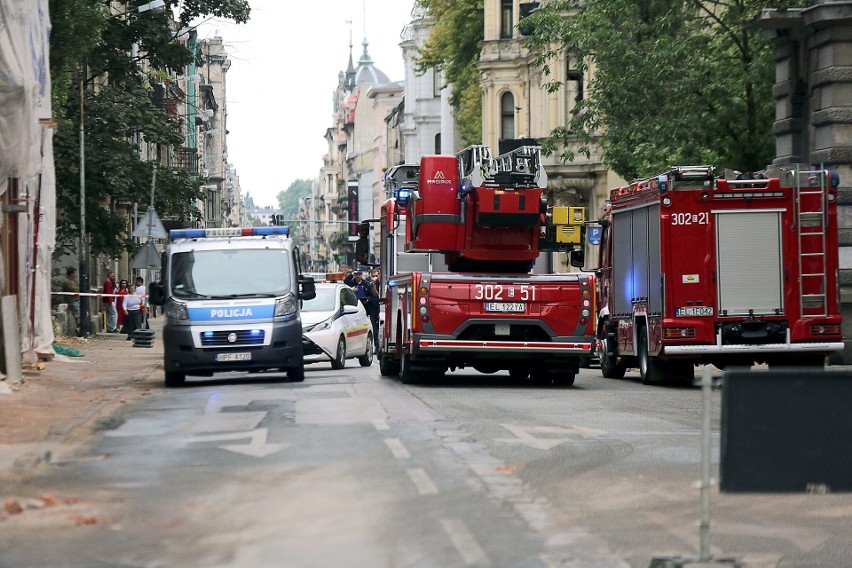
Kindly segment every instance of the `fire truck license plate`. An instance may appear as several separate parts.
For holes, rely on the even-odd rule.
[[[216,356],[216,361],[222,362],[229,361],[242,361],[251,360],[251,352],[239,352],[237,353],[218,353]]]
[[[502,312],[523,313],[525,310],[523,303],[492,302],[485,302],[485,312]]]
[[[714,310],[712,306],[692,306],[690,307],[677,307],[675,313],[676,317],[684,317],[707,316],[713,316]]]

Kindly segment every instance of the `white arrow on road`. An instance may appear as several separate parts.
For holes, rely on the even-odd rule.
[[[189,442],[210,442],[236,440],[250,438],[249,444],[245,445],[240,445],[232,444],[219,446],[220,448],[252,457],[261,458],[278,452],[285,448],[286,444],[271,444],[267,443],[268,433],[268,428],[259,428],[252,431],[216,434],[199,436],[192,437]]]
[[[592,438],[606,435],[607,431],[590,428],[576,427],[526,426],[521,426],[510,424],[500,424],[514,434],[517,438],[505,439],[497,439],[498,442],[511,443],[519,443],[536,449],[549,450],[573,438]],[[533,434],[556,436],[559,437],[537,437]]]

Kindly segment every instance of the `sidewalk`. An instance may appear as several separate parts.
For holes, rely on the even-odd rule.
[[[58,345],[81,352],[82,358],[56,354],[53,360],[42,363],[43,369],[25,367],[21,384],[12,385],[0,381],[0,479],[10,475],[19,477],[41,464],[56,461],[90,438],[98,428],[101,421],[113,414],[117,408],[147,394],[150,390],[163,388],[162,361],[163,356],[162,329],[164,319],[161,315],[148,321],[155,337],[153,347],[137,347],[122,334],[99,334],[87,339],[64,337],[57,338]]]

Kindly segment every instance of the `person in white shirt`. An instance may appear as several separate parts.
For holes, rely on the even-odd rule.
[[[133,332],[142,327],[142,299],[137,293],[135,286],[131,285],[128,288],[128,294],[123,297],[123,308],[125,312],[125,318],[121,333],[125,333],[128,335],[127,340],[130,340]]]
[[[139,327],[147,329],[148,328],[147,321],[147,312],[148,308],[147,295],[147,289],[144,283],[144,279],[141,277],[135,277],[136,294],[141,298],[142,303],[141,308],[141,318]]]

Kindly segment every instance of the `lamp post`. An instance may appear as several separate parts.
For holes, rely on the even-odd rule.
[[[79,259],[79,286],[82,293],[88,292],[90,286],[89,279],[89,250],[87,242],[86,220],[85,157],[85,91],[87,63],[83,58],[79,74],[79,96],[80,102],[79,136],[80,212],[80,239],[78,255]],[[165,10],[165,0],[152,0],[126,12],[110,15],[109,20],[132,12],[140,13],[149,12],[153,14],[162,14]],[[88,296],[80,296],[80,337],[87,337],[89,333],[89,313]]]

